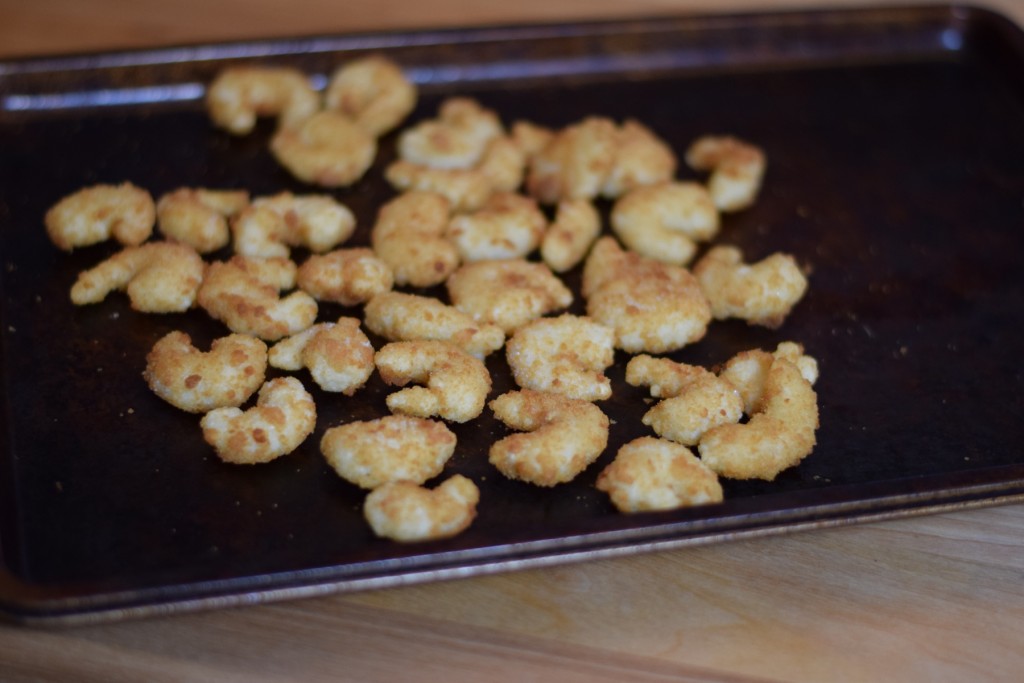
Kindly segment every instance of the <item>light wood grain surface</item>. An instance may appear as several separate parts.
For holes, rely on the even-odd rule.
[[[370,592],[71,629],[42,630],[0,626],[0,681],[454,681],[515,680],[600,681],[1024,681],[1024,505],[1013,505],[580,564]],[[0,0],[0,57],[359,30],[777,8],[766,0],[636,0],[520,0],[506,4],[463,0],[287,0],[34,0]],[[1002,0],[986,3],[1024,24],[1024,0]],[[788,1],[787,7],[839,5],[825,0]]]

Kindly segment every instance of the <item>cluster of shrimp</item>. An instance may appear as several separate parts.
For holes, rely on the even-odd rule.
[[[331,195],[287,193],[258,197],[236,189],[180,188],[158,198],[129,183],[91,186],[60,200],[44,219],[53,244],[66,251],[114,239],[123,249],[80,276],[70,292],[76,306],[96,303],[124,289],[135,311],[169,314],[200,308],[230,330],[204,351],[180,330],[160,338],[148,353],[144,377],[155,395],[181,410],[199,414],[203,436],[225,463],[264,463],[295,451],[316,430],[317,410],[303,373],[324,393],[354,397],[374,376],[394,389],[385,399],[390,416],[332,426],[322,433],[319,451],[340,477],[367,492],[363,514],[375,534],[405,543],[451,537],[474,521],[481,492],[471,480],[457,473],[430,489],[455,452],[457,439],[447,423],[465,424],[490,411],[510,432],[489,446],[488,461],[505,477],[545,488],[573,481],[605,453],[612,422],[598,404],[612,398],[613,383],[605,373],[619,352],[631,355],[625,380],[659,400],[641,420],[656,433],[623,445],[595,483],[622,512],[716,503],[723,495],[719,477],[771,479],[806,456],[815,445],[817,362],[796,343],[738,354],[717,373],[662,357],[703,339],[711,321],[733,318],[772,328],[780,326],[807,289],[806,275],[790,254],[777,253],[749,265],[735,246],[714,246],[690,269],[700,245],[717,237],[724,214],[749,207],[759,192],[766,161],[760,148],[732,137],[701,137],[685,152],[692,170],[710,173],[706,183],[676,180],[678,162],[670,146],[638,121],[590,117],[557,130],[520,120],[507,129],[497,114],[468,97],[442,101],[437,114],[396,136],[397,158],[383,172],[398,194],[378,208],[367,245],[343,247],[356,231],[356,216]],[[395,129],[415,107],[416,91],[396,64],[375,55],[349,63],[334,73],[322,97],[299,71],[270,67],[228,68],[208,87],[207,104],[214,123],[236,135],[250,132],[259,116],[278,117],[271,151],[300,181],[330,187],[351,185],[372,166],[378,138]],[[486,357],[502,350],[517,388],[494,397]],[[569,313],[577,295],[560,275],[579,268],[583,314]],[[322,301],[362,311],[319,321]],[[609,234],[604,233],[598,201],[610,201]],[[230,247],[233,253],[221,260],[204,261]],[[296,250],[308,252],[301,264],[291,259]],[[442,288],[447,302],[423,289]]]
[[[357,182],[371,166],[377,155],[378,138],[397,127],[415,108],[418,92],[397,64],[378,54],[347,62],[334,71],[323,94],[316,92],[310,79],[298,70],[284,67],[244,66],[229,68],[220,73],[207,90],[206,101],[209,114],[215,125],[235,135],[245,135],[253,130],[259,117],[277,117],[277,128],[270,142],[270,150],[281,165],[301,181],[326,187],[344,187]]]

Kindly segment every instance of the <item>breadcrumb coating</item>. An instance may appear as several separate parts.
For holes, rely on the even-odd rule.
[[[250,464],[265,463],[292,452],[313,432],[316,422],[316,408],[312,397],[304,388],[299,380],[293,377],[272,379],[260,388],[257,405],[245,411],[233,407],[217,408],[206,414],[201,421],[204,439],[212,446],[223,461],[235,464]]]
[[[396,292],[387,292],[376,296],[368,302],[364,310],[364,323],[370,331],[391,341],[432,340],[450,341],[477,358],[482,358],[502,347],[505,339],[504,331],[498,326],[474,321],[471,316],[434,298]]]
[[[758,262],[751,264],[744,264],[742,252],[737,248],[729,246],[715,246],[694,267],[693,272],[710,303],[714,319],[740,318],[751,324],[774,328],[780,326],[793,307],[806,293],[808,285],[807,279],[791,254],[775,253]]]
[[[446,283],[449,298],[457,309],[471,315],[475,321],[499,325],[508,335],[525,324],[548,313],[566,308],[573,302],[573,294],[546,265],[519,259],[483,261],[465,264],[450,276]]]
[[[347,116],[375,137],[380,137],[398,126],[414,110],[417,100],[417,88],[406,77],[400,66],[385,56],[375,54],[347,62],[334,71],[326,89],[324,99],[326,108],[338,111]]]
[[[476,515],[476,507],[479,500],[479,489],[471,480],[459,474],[455,474],[432,490],[404,481],[386,483],[367,495],[364,505],[364,516],[376,535],[404,543],[443,539],[457,535],[470,526]]]
[[[691,182],[669,182],[635,188],[620,198],[611,211],[611,227],[627,248],[646,257],[678,265],[685,265],[691,261],[696,251],[698,241],[709,241],[719,230],[719,213],[703,185]]]
[[[298,179],[304,182],[330,188],[349,186],[360,180],[376,158],[377,144],[374,136],[342,114],[329,110],[324,110],[313,115],[294,127],[280,127],[270,141],[270,150],[279,163]]]
[[[129,246],[91,269],[80,273],[70,292],[71,301],[77,306],[102,302],[111,291],[126,290],[132,309],[142,312],[153,313],[171,313],[187,311],[194,304],[204,276],[204,263],[196,251],[187,245],[170,242],[153,242],[138,246]]]
[[[198,292],[197,301],[212,317],[225,323],[233,332],[253,335],[268,341],[275,341],[308,328],[315,321],[318,309],[316,301],[306,293],[297,290],[281,298],[280,291],[294,287],[297,267],[288,259],[254,259],[237,255],[225,262],[214,262],[208,266],[205,278]]]
[[[771,481],[782,471],[796,465],[813,450],[816,443],[815,432],[818,426],[818,410],[816,393],[795,364],[782,357],[773,359],[765,380],[760,406],[747,423],[718,426],[704,435],[698,447],[703,462],[722,477],[737,479],[760,479]]]
[[[481,208],[471,213],[455,216],[449,223],[446,235],[458,250],[462,261],[467,262],[524,257],[534,251],[540,244],[547,227],[547,220],[533,199],[513,193],[494,193]]]
[[[152,232],[156,217],[156,209],[152,197],[147,191],[126,182],[119,185],[96,185],[84,188],[62,198],[47,211],[44,221],[48,236],[57,247],[65,251],[71,251],[75,248],[93,245],[112,238],[125,246],[138,246],[147,240]]]
[[[392,269],[395,284],[402,286],[429,287],[443,283],[461,262],[458,250],[446,235],[451,209],[450,202],[441,194],[423,191],[411,191],[398,196],[381,207],[371,233],[371,244],[376,255]]]
[[[711,318],[711,309],[695,278],[686,269],[623,251],[612,237],[603,237],[596,242],[584,266],[582,291],[587,300],[587,313],[594,320],[615,330],[616,346],[630,353],[667,353],[703,339]]]
[[[739,392],[744,404],[744,412],[749,415],[756,412],[760,409],[764,388],[765,380],[774,358],[784,358],[797,366],[805,380],[813,386],[818,379],[818,365],[816,359],[804,353],[803,346],[794,342],[785,341],[780,343],[774,353],[756,349],[741,352],[728,360],[719,374],[733,385]]]
[[[375,355],[376,366],[384,382],[390,385],[402,387],[411,382],[422,385],[406,388],[389,395],[386,400],[389,409],[394,413],[426,418],[435,416],[458,423],[464,423],[476,418],[482,413],[491,385],[491,377],[483,362],[450,342],[429,340],[391,342],[381,348]]]
[[[296,195],[290,192],[282,192],[271,196],[254,198],[251,208],[238,217],[232,225],[235,251],[243,255],[268,258],[289,256],[289,247],[304,247],[315,253],[325,253],[351,238],[356,226],[356,219],[350,210],[331,196],[314,194]],[[244,219],[260,215],[249,225]]]
[[[240,406],[254,394],[264,382],[267,363],[267,346],[260,340],[248,335],[231,334],[213,341],[209,351],[203,352],[193,346],[190,336],[182,331],[172,331],[156,342],[146,357],[146,366],[143,376],[151,390],[161,398],[179,409],[193,413],[204,413],[216,408]]]
[[[243,210],[249,204],[249,193],[244,190],[212,190],[201,188],[180,188],[162,196],[156,205],[157,226],[167,239],[189,245],[201,254],[213,252],[228,245],[230,238],[228,219]]]
[[[489,450],[489,462],[507,477],[544,487],[549,487],[572,480],[598,458],[607,445],[610,424],[607,416],[593,403],[556,394],[526,389],[505,393],[490,402],[489,406],[497,418],[509,427],[522,432],[513,434],[494,443]]]
[[[739,211],[752,205],[759,193],[766,167],[765,153],[758,147],[731,136],[718,136],[708,135],[695,140],[686,152],[685,158],[688,165],[696,171],[712,171],[708,183],[708,190],[716,206],[723,212]]]
[[[418,485],[440,474],[455,449],[457,438],[443,422],[402,415],[392,415],[374,420],[349,423],[326,430],[321,441],[321,452],[337,474],[347,481],[365,489],[375,489],[390,482],[405,481]]]
[[[614,362],[614,334],[613,330],[588,318],[567,314],[554,318],[539,318],[517,329],[507,343],[506,356],[516,382],[522,388],[561,394],[571,398],[589,401],[605,400],[612,395],[611,382],[603,373]]]
[[[374,350],[370,341],[362,331],[358,318],[342,317],[335,323],[320,323],[276,343],[269,351],[269,362],[272,367],[289,371],[296,371],[307,368],[318,386],[325,391],[341,393],[350,396],[365,385],[374,370]]]
[[[323,255],[314,254],[301,264],[297,273],[298,287],[319,301],[333,302],[346,306],[353,306],[365,303],[378,294],[392,290],[394,279],[390,267],[382,260],[376,257],[371,249],[366,248],[339,249]]]
[[[208,87],[206,97],[207,109],[214,124],[233,134],[242,135],[250,133],[255,126],[258,117],[273,116],[278,117],[280,127],[294,127],[312,116],[320,109],[320,99],[306,76],[296,69],[280,67],[236,67],[224,69]]]
[[[556,133],[545,147],[531,157],[526,179],[526,187],[529,194],[544,204],[554,204],[563,199],[594,199],[599,195],[615,164],[617,139],[616,123],[604,117],[588,117],[578,123],[568,126]]]
[[[615,161],[602,186],[601,195],[607,198],[617,198],[640,187],[664,182],[674,177],[678,164],[675,154],[667,143],[659,138],[647,127],[635,120],[628,119],[616,130],[615,145]]]
[[[568,199],[558,202],[555,219],[549,226],[542,240],[540,251],[542,260],[556,273],[562,273],[578,265],[584,258],[601,231],[601,217],[591,202],[584,199]]]
[[[483,107],[476,101],[467,97],[452,97],[441,103],[437,118],[421,122],[403,132],[398,138],[398,152],[401,159],[417,165],[441,169],[465,169],[474,167],[483,156],[490,142],[504,133],[500,119],[493,111]]]
[[[680,508],[722,502],[723,491],[716,474],[682,444],[650,437],[641,437],[620,447],[613,462],[600,473],[596,482],[596,488],[608,494],[612,502],[620,512],[628,513],[671,510]]]

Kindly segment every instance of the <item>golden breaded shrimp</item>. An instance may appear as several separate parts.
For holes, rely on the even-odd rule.
[[[707,186],[716,206],[723,212],[739,211],[753,204],[760,189],[766,165],[765,153],[758,147],[731,136],[703,136],[692,143],[685,155],[687,163],[695,170],[712,172]]]
[[[490,185],[492,192],[515,192],[522,184],[524,177],[526,165],[526,156],[518,146],[510,137],[502,136],[491,141],[482,158],[474,170],[486,178]]]
[[[704,368],[677,362],[667,358],[657,358],[644,354],[632,357],[626,365],[625,381],[632,386],[647,386],[652,397],[663,398],[678,396],[689,384],[711,373]]]
[[[762,479],[771,481],[782,471],[797,464],[812,451],[816,443],[815,432],[818,426],[817,394],[795,364],[784,358],[774,358],[766,377],[760,408],[746,424],[725,425],[714,428],[704,435],[698,448],[703,462],[720,476],[737,479]]]
[[[546,218],[532,199],[513,193],[497,193],[492,195],[480,209],[472,213],[455,216],[449,223],[446,235],[457,248],[462,260],[466,262],[524,257],[539,246],[547,226]]]
[[[374,369],[374,350],[370,341],[362,331],[358,318],[342,317],[335,323],[320,323],[276,343],[269,351],[269,362],[272,367],[289,371],[296,371],[307,368],[316,384],[325,391],[336,392],[351,396],[367,382]]]
[[[313,254],[298,268],[297,279],[298,287],[319,301],[326,301],[348,306],[363,304],[378,294],[392,290],[394,279],[390,267],[382,260],[376,257],[371,249],[367,248],[337,249],[324,255]]]
[[[617,132],[614,122],[603,117],[589,117],[578,123],[568,126],[557,133],[544,148],[531,157],[526,183],[528,193],[543,204],[554,204],[563,199],[593,199],[598,196],[615,164]]]
[[[511,128],[511,138],[527,158],[531,158],[541,152],[552,140],[555,136],[555,132],[547,128],[528,121],[515,121]]]
[[[617,130],[615,144],[615,162],[601,188],[601,195],[607,198],[617,198],[639,187],[667,182],[674,177],[677,166],[677,160],[670,146],[655,135],[650,129],[638,122],[630,119],[625,121]]]
[[[277,116],[282,127],[294,127],[315,114],[320,109],[320,99],[306,76],[296,69],[280,67],[236,67],[223,70],[207,89],[206,98],[207,109],[215,125],[237,135],[247,134],[253,130],[258,117]]]
[[[313,431],[316,423],[316,407],[312,397],[295,377],[271,379],[260,388],[256,406],[244,411],[235,407],[217,408],[207,413],[200,422],[204,439],[212,446],[223,461],[235,464],[254,464],[268,462],[297,449]]]
[[[368,302],[364,310],[364,323],[370,331],[391,341],[434,340],[449,341],[478,358],[482,358],[503,346],[505,334],[499,326],[474,321],[471,316],[434,298],[396,292],[387,292],[376,296]]]
[[[816,359],[805,354],[802,346],[793,342],[781,342],[773,354],[757,349],[741,352],[727,361],[720,373],[721,377],[731,383],[739,392],[744,404],[744,412],[749,415],[759,410],[764,390],[764,383],[774,358],[784,358],[797,366],[805,380],[813,386],[818,379],[818,367]]]
[[[214,318],[223,322],[234,332],[250,334],[272,342],[308,328],[315,320],[318,308],[315,300],[304,292],[296,291],[282,298],[279,291],[292,288],[295,284],[296,268],[294,263],[286,259],[254,259],[242,256],[235,256],[227,262],[213,262],[207,267],[206,275],[197,297],[198,303]]]
[[[277,161],[298,179],[304,182],[330,188],[348,186],[359,180],[371,166],[376,156],[377,148],[376,139],[368,132],[341,114],[330,110],[318,112],[293,128],[280,128],[271,140],[270,149]]]
[[[510,435],[494,443],[489,450],[489,462],[507,477],[544,487],[549,487],[572,480],[598,458],[607,445],[610,423],[608,417],[595,405],[587,401],[570,398],[562,395],[524,389],[503,394],[490,402],[489,406],[497,418],[509,427],[524,432]]]
[[[156,205],[156,213],[159,229],[168,239],[186,244],[204,254],[226,247],[230,240],[228,218],[237,214],[248,205],[249,195],[248,191],[214,190],[199,188],[180,188],[161,197]]]
[[[587,314],[595,320],[615,330],[616,346],[630,353],[665,353],[676,350],[703,338],[711,318],[710,306],[695,279],[687,270],[630,252],[624,252],[612,237],[603,237],[596,242],[584,266],[582,291],[587,300]]]
[[[264,382],[267,360],[267,346],[260,340],[247,335],[233,334],[214,340],[209,351],[203,352],[193,346],[190,335],[174,330],[158,340],[146,357],[147,364],[143,376],[151,390],[167,402],[184,411],[195,413],[204,413],[217,408],[240,406],[250,398]]]
[[[710,303],[713,316],[717,319],[737,318],[745,320],[750,324],[774,328],[780,326],[793,307],[804,295],[808,287],[807,279],[791,255],[777,252],[756,263],[745,264],[740,249],[730,246],[715,246],[694,267],[693,272]]]
[[[414,109],[417,99],[417,89],[405,76],[401,68],[393,61],[382,55],[371,55],[348,62],[334,71],[325,92],[325,107],[341,112],[376,137],[380,137],[400,124]]]
[[[608,399],[612,393],[610,381],[603,372],[614,361],[614,334],[613,330],[588,318],[567,314],[554,318],[539,318],[517,329],[506,345],[506,356],[516,382],[522,388],[561,394],[571,398],[592,401]]]
[[[455,97],[446,100],[440,105],[437,118],[420,123],[402,133],[398,141],[398,152],[401,159],[417,165],[443,169],[466,169],[475,166],[483,156],[490,142],[503,134],[503,127],[497,115],[471,98]]]
[[[597,489],[606,492],[618,510],[627,513],[664,510],[715,503],[723,501],[723,491],[716,474],[704,464],[686,447],[680,444],[650,437],[641,437],[624,445],[617,453],[614,461],[599,474],[595,485]]]
[[[471,480],[459,474],[455,474],[432,490],[404,481],[386,483],[367,495],[364,505],[364,516],[377,536],[387,538],[400,542],[417,542],[447,538],[457,535],[470,526],[476,515],[476,506],[479,501],[479,489]]]
[[[93,268],[80,273],[70,292],[71,301],[76,305],[94,304],[104,300],[109,293],[116,290],[126,290],[133,310],[151,313],[170,313],[187,311],[194,303],[204,275],[204,264],[201,257],[189,246],[172,242],[155,242],[137,246],[129,246]]]
[[[391,342],[381,348],[375,355],[376,367],[386,384],[402,387],[411,382],[426,385],[407,388],[389,395],[385,401],[393,413],[427,418],[436,416],[449,421],[464,423],[479,416],[483,410],[491,385],[490,374],[481,360],[449,342],[430,340]]]
[[[445,235],[450,215],[450,202],[443,196],[434,192],[412,191],[401,195],[382,206],[370,235],[373,251],[392,271],[395,284],[402,286],[428,287],[440,284],[458,267],[460,260],[457,248]]]
[[[525,324],[545,314],[568,307],[573,302],[573,294],[546,265],[518,259],[480,261],[463,265],[448,278],[446,285],[450,300],[457,309],[469,314],[477,321],[498,325],[508,334]]]
[[[327,195],[308,195],[296,196],[288,191],[269,197],[258,198],[235,218],[231,226],[235,252],[244,256],[263,258],[287,258],[290,254],[290,247],[305,247],[316,253],[328,251],[349,238],[355,229],[355,218],[349,209]]]
[[[697,247],[696,242],[710,240],[719,230],[719,214],[706,189],[698,183],[686,182],[669,182],[656,185],[638,187],[621,197],[614,205],[610,217],[612,229],[627,248],[646,257],[677,265],[686,265],[693,258]]]
[[[540,248],[541,259],[555,272],[561,273],[569,270],[581,262],[600,233],[601,229],[600,215],[589,200],[581,199],[566,199],[558,203],[555,219],[550,225],[543,238]]]
[[[151,195],[146,191],[127,182],[116,186],[100,184],[84,188],[61,199],[47,211],[44,221],[48,236],[57,247],[65,251],[102,242],[112,238],[127,246],[141,245],[151,235],[156,217],[156,209]]]
[[[347,481],[365,489],[375,489],[393,481],[407,481],[418,485],[440,474],[455,449],[457,438],[443,422],[402,415],[392,415],[370,421],[352,422],[326,430],[320,444],[322,454],[337,474]]]

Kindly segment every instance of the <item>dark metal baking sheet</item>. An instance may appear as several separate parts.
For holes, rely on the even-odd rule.
[[[0,63],[0,609],[20,622],[68,623],[398,584],[1024,498],[1021,352],[1024,348],[1024,39],[1012,23],[981,9],[938,7],[790,13],[310,38]],[[354,398],[318,394],[319,429],[297,453],[260,467],[224,466],[202,441],[195,418],[170,408],[150,393],[139,376],[150,344],[179,327],[203,342],[224,332],[202,313],[150,317],[133,313],[121,295],[85,309],[71,307],[67,292],[77,273],[115,250],[108,244],[61,254],[46,239],[40,220],[49,205],[84,184],[130,180],[157,195],[180,186],[246,187],[255,194],[308,190],[280,169],[265,150],[271,124],[242,139],[213,130],[201,106],[203,87],[223,66],[244,62],[294,65],[322,77],[342,61],[369,51],[385,51],[408,68],[424,93],[413,120],[430,116],[443,96],[475,96],[510,122],[521,117],[557,127],[590,114],[640,118],[680,151],[699,134],[728,131],[765,147],[770,171],[754,208],[726,218],[718,241],[740,244],[752,257],[786,249],[811,269],[810,293],[778,331],[716,322],[705,340],[672,356],[700,364],[717,364],[740,350],[795,339],[820,360],[821,429],[815,453],[773,482],[725,482],[726,503],[666,513],[620,516],[592,483],[620,444],[647,431],[639,422],[644,394],[622,382],[622,356],[611,372],[616,395],[602,405],[615,420],[606,455],[574,482],[547,490],[505,480],[486,463],[486,448],[505,429],[489,417],[455,429],[460,444],[445,473],[464,472],[483,489],[478,519],[465,534],[447,541],[405,546],[374,538],[360,516],[362,492],[333,475],[317,451],[319,436],[329,425],[383,413],[385,389],[377,379]],[[365,241],[376,207],[391,195],[380,171],[394,155],[391,135],[367,178],[336,195],[356,212],[361,228],[352,244]],[[493,357],[494,394],[512,387],[500,357]],[[324,319],[343,312],[325,306]]]

